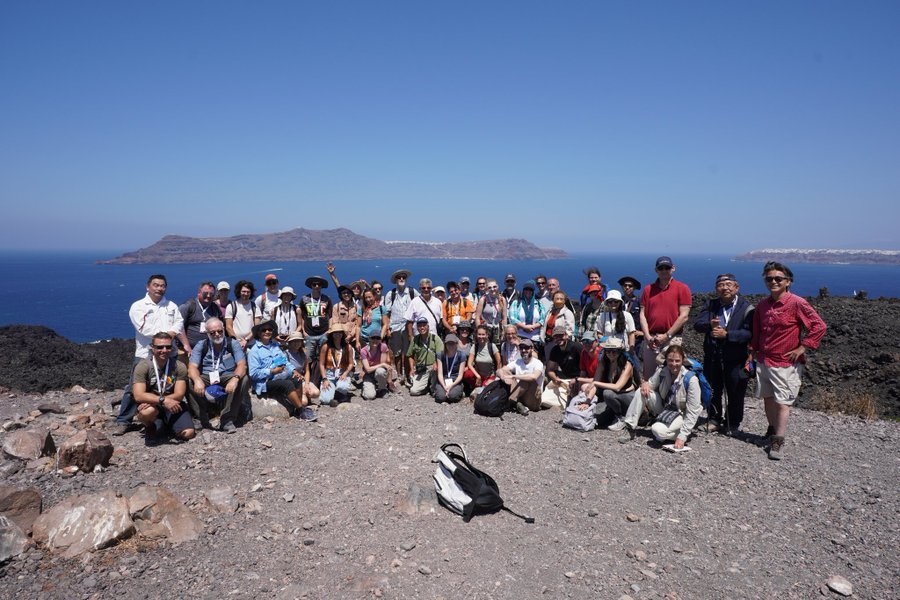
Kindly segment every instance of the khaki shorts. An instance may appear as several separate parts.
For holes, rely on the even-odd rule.
[[[793,405],[800,391],[802,366],[796,365],[785,367],[769,367],[759,362],[757,371],[760,396],[764,398],[774,398],[777,403],[788,406]]]

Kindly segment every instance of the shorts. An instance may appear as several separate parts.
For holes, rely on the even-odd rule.
[[[760,362],[757,369],[759,389],[759,395],[765,398],[773,397],[777,403],[788,406],[793,405],[799,393],[801,385],[801,375],[802,365],[793,365],[785,367],[770,367]]]
[[[395,357],[400,356],[405,356],[409,347],[409,338],[405,329],[397,331],[391,331],[389,341],[389,347],[392,353]]]
[[[182,411],[178,413],[173,413],[163,408],[158,418],[162,420],[163,426],[177,434],[181,434],[184,430],[193,429],[193,421],[191,413],[186,405],[182,402]]]

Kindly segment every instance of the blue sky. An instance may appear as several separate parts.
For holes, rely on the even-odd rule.
[[[137,249],[170,234],[208,236],[341,226],[380,239],[463,240],[518,236],[572,251],[737,252],[764,247],[898,248],[900,214],[900,3],[895,1],[837,2],[816,0],[807,2],[152,2],[0,2],[0,187],[5,249]]]

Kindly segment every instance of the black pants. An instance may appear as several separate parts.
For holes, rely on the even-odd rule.
[[[712,388],[713,392],[709,411],[711,419],[721,423],[730,428],[738,427],[742,422],[744,411],[744,399],[749,380],[747,373],[743,369],[745,363],[730,364],[714,357],[708,357],[704,363],[704,373]],[[723,390],[727,397],[727,410],[723,411]]]

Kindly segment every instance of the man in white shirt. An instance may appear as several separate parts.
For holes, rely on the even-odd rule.
[[[392,274],[391,281],[396,287],[383,295],[382,306],[389,317],[390,325],[390,335],[387,342],[391,351],[395,375],[402,378],[403,383],[407,383],[410,377],[408,363],[405,358],[411,339],[407,331],[406,310],[416,295],[415,291],[407,286],[407,281],[411,273],[404,269],[399,269]]]
[[[165,331],[174,339],[183,333],[183,318],[177,304],[166,298],[167,280],[163,274],[154,274],[148,278],[145,297],[133,303],[129,311],[129,317],[135,330],[135,349],[132,372],[135,366],[150,356],[149,347],[154,334]],[[133,420],[138,408],[132,393],[132,379],[130,378],[124,392],[115,426],[111,433],[115,435],[122,435],[131,430]]]
[[[510,408],[515,410],[522,415],[528,415],[531,410],[540,411],[540,395],[543,387],[544,375],[544,365],[534,354],[533,342],[528,338],[519,340],[519,350],[521,357],[514,362],[509,363],[498,371],[498,377],[510,387]]]
[[[278,276],[271,273],[266,275],[265,280],[265,291],[258,296],[255,300],[256,306],[260,315],[262,315],[263,320],[267,320],[272,310],[281,304],[279,284]]]
[[[407,332],[409,339],[414,337],[413,326],[420,318],[424,318],[428,321],[429,327],[429,332],[438,335],[438,324],[442,310],[441,301],[432,295],[432,281],[427,278],[422,278],[419,284],[419,294],[412,300],[407,308],[405,315]]]

